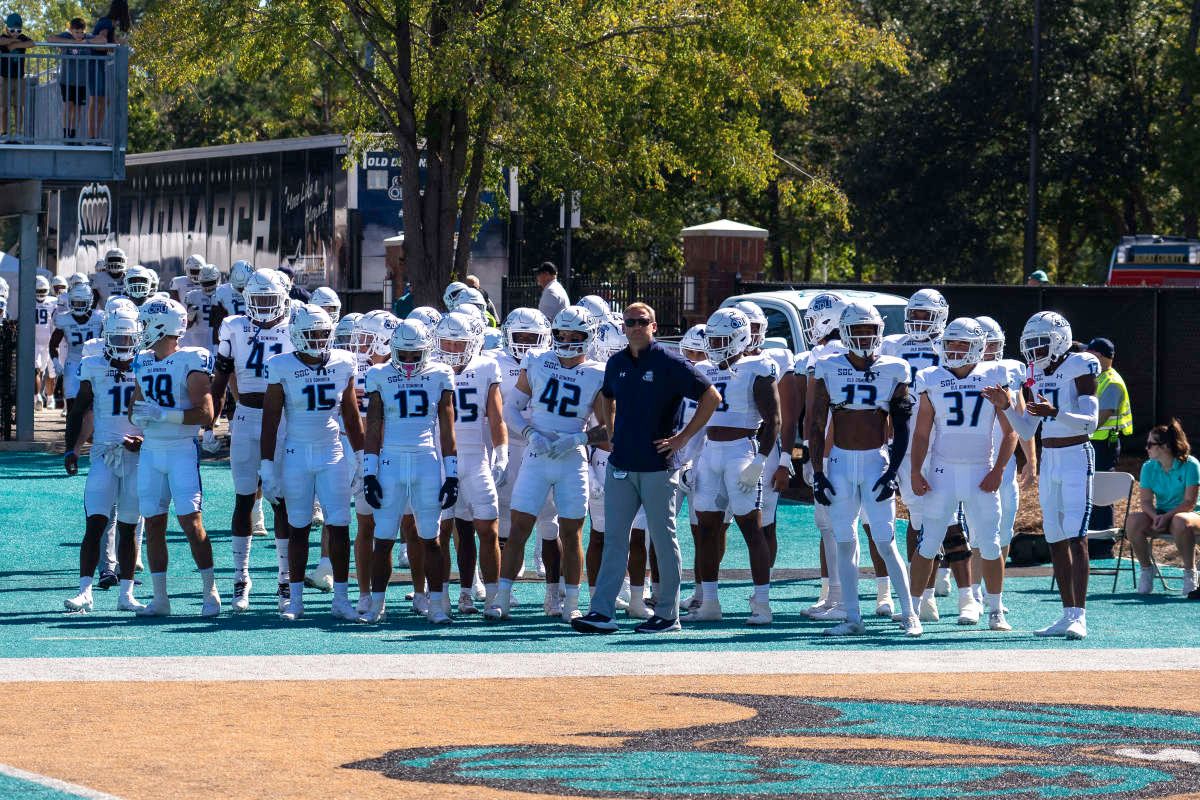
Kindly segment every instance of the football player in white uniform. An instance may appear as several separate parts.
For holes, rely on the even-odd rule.
[[[565,590],[561,614],[564,622],[580,616],[578,602],[583,563],[581,532],[587,510],[588,470],[586,446],[609,440],[606,427],[601,425],[585,431],[589,414],[594,414],[605,368],[586,358],[595,330],[595,322],[588,310],[578,306],[569,306],[557,314],[551,325],[553,351],[527,355],[511,397],[506,402],[504,413],[510,429],[524,424],[523,436],[528,443],[512,495],[510,541],[503,557],[499,590],[484,612],[486,617],[497,620],[509,618],[512,599],[512,585],[523,562],[524,545],[547,498],[552,492],[559,517],[559,534]],[[532,401],[533,412],[529,423],[525,424],[522,414]]]
[[[132,265],[127,268],[124,278],[124,294],[135,306],[139,307],[145,303],[155,291],[154,287],[156,282],[152,270],[140,265]]]
[[[750,343],[750,319],[737,308],[722,308],[710,315],[705,326],[705,349],[709,359],[700,370],[723,398],[705,428],[706,442],[695,465],[693,498],[701,532],[701,579],[703,595],[701,605],[685,618],[690,621],[721,620],[721,610],[716,594],[726,508],[731,512],[747,544],[754,588],[747,625],[768,625],[773,620],[769,602],[770,580],[770,551],[761,527],[762,479],[770,452],[778,447],[779,412],[775,365],[771,360],[743,356]]]
[[[500,387],[502,403],[506,405],[515,401],[516,387],[523,363],[528,354],[545,352],[551,345],[550,322],[535,308],[520,307],[510,312],[502,328],[506,347],[497,356],[501,380]],[[507,419],[510,460],[504,483],[498,486],[499,514],[499,544],[502,555],[507,545],[511,524],[511,503],[513,491],[528,444],[522,432],[530,422],[532,410],[527,406],[521,420],[515,423]],[[540,577],[547,577],[543,555],[550,552],[557,563],[559,552],[557,513],[552,498],[548,498],[536,521],[538,540],[534,545],[535,567]],[[524,555],[522,551],[518,577],[524,570]],[[557,588],[557,575],[553,584]]]
[[[217,329],[213,327],[216,300],[215,293],[221,282],[220,272],[215,265],[205,264],[200,269],[197,279],[198,288],[191,290],[185,297],[184,304],[188,311],[189,325],[185,338],[189,346],[204,347],[211,351],[215,351]]]
[[[479,290],[469,287],[456,294],[454,311],[470,312],[471,308],[477,309],[484,328],[482,349],[486,351],[494,351],[503,348],[503,340],[500,332],[490,314],[487,307],[487,301]]]
[[[114,314],[106,318],[103,333],[103,354],[85,356],[80,364],[80,390],[67,420],[64,466],[69,476],[77,474],[78,460],[75,450],[81,441],[85,415],[93,411],[91,463],[84,491],[86,530],[80,549],[80,592],[63,603],[69,611],[92,611],[92,579],[101,558],[101,539],[110,521],[109,516],[115,506],[118,535],[117,560],[120,581],[119,610],[138,611],[144,606],[133,598],[133,582],[136,558],[135,530],[139,517],[137,483],[138,452],[142,441],[142,432],[131,424],[127,416],[134,392],[135,381],[132,362],[141,341],[141,327],[135,314]]]
[[[66,342],[67,351],[63,366],[64,382],[64,395],[68,414],[79,388],[79,365],[83,356],[82,352],[85,341],[101,337],[104,318],[104,312],[94,308],[94,297],[92,289],[87,283],[81,282],[68,291],[68,313],[59,315],[56,320],[56,328],[51,335],[48,348],[55,353],[61,343]]]
[[[458,303],[458,295],[463,291],[469,288],[465,283],[458,281],[452,281],[445,289],[443,295],[443,303],[447,313],[456,310]]]
[[[496,483],[504,484],[509,459],[507,431],[502,412],[499,365],[494,359],[481,354],[483,325],[472,316],[452,311],[443,317],[434,329],[434,360],[450,367],[454,373],[455,395],[455,436],[458,459],[459,493],[456,507],[443,514],[441,541],[447,555],[452,533],[457,525],[457,550],[460,586],[458,608],[460,613],[476,613],[471,587],[476,570],[475,535],[479,537],[478,561],[485,587],[485,602],[494,596],[497,588],[500,559],[497,522],[499,511]],[[449,560],[447,556],[443,570],[444,581],[449,582]],[[448,589],[443,595],[448,606],[450,598]]]
[[[51,294],[49,281],[44,277],[39,275],[36,279],[35,286],[35,408],[53,408],[56,376],[55,359],[51,354],[49,343],[56,326],[54,316],[56,301]]]
[[[391,335],[391,361],[368,370],[365,387],[369,398],[363,472],[364,498],[375,510],[374,550],[371,558],[372,587],[369,610],[358,619],[371,624],[384,618],[386,591],[392,571],[392,549],[400,529],[401,516],[411,507],[424,549],[424,575],[430,594],[427,617],[433,624],[448,624],[451,620],[444,607],[443,554],[439,540],[439,516],[442,509],[452,508],[458,499],[457,460],[454,423],[454,378],[450,367],[430,361],[433,339],[427,327],[415,320],[403,320]],[[436,436],[440,439],[441,464],[439,468]]]
[[[172,502],[182,531],[188,540],[203,583],[202,617],[217,616],[222,605],[214,581],[212,548],[202,522],[202,494],[196,438],[200,426],[208,424],[214,415],[211,388],[212,356],[206,349],[179,347],[179,340],[186,329],[186,312],[182,305],[172,300],[154,300],[141,307],[140,316],[146,348],[134,358],[133,369],[136,382],[128,419],[145,433],[137,464],[139,511],[145,522],[145,533],[153,587],[153,600],[137,613],[152,616],[170,615],[171,609],[166,584],[168,557],[166,537],[167,513]]]
[[[910,589],[914,606],[922,607],[925,593],[932,600],[933,590],[926,587],[947,530],[961,508],[982,560],[983,577],[988,589],[990,630],[1010,631],[1001,606],[1003,567],[1000,536],[1000,499],[998,494],[1005,466],[1015,450],[1017,437],[1006,420],[983,398],[984,387],[1009,384],[1009,373],[1003,365],[983,360],[987,334],[975,319],[957,318],[946,326],[939,344],[941,364],[919,371],[914,389],[920,404],[913,433],[910,462],[910,484],[923,503],[927,525],[911,559]],[[967,604],[960,604],[959,624],[977,624],[980,610],[972,594]],[[923,632],[919,616],[906,627],[909,636],[918,636]],[[993,430],[998,425],[1002,431],[999,453],[992,452]]]
[[[228,282],[220,284],[214,292],[212,318],[213,329],[219,331],[220,325],[225,317],[244,314],[246,306],[243,292],[249,279],[256,270],[248,260],[238,260],[230,268]]]
[[[191,254],[184,262],[184,274],[173,278],[170,285],[170,294],[172,298],[182,303],[190,291],[198,287],[198,281],[200,270],[206,262],[205,258],[199,254]]]
[[[902,359],[879,354],[883,336],[883,321],[878,311],[867,303],[847,303],[840,322],[840,337],[848,352],[819,359],[815,362],[812,410],[809,422],[809,441],[813,454],[825,453],[826,417],[832,409],[834,445],[826,459],[829,473],[814,454],[813,488],[816,502],[829,506],[838,550],[837,565],[846,620],[825,631],[829,636],[865,634],[858,599],[858,540],[855,520],[860,511],[870,525],[870,532],[893,580],[903,586],[908,585],[907,571],[895,543],[895,500],[897,471],[908,444],[912,404],[908,389],[909,367]],[[915,614],[908,593],[900,591],[901,622],[906,626]],[[889,421],[893,436],[889,449],[887,433]]]
[[[124,275],[127,268],[127,260],[124,251],[119,248],[114,248],[107,251],[103,265],[103,271],[98,271],[92,278],[93,286],[99,294],[101,303],[107,302],[110,296],[124,294]]]
[[[1025,405],[1024,396],[1021,390],[1028,373],[1028,367],[1020,361],[1004,358],[1005,336],[998,323],[990,317],[980,316],[975,319],[983,328],[987,339],[983,360],[1003,365],[1008,373],[1009,385],[1019,412],[1023,414]],[[1004,474],[999,491],[1001,508],[1000,525],[1000,539],[1002,551],[1001,566],[1005,565],[1014,533],[1015,520],[1019,509],[1019,494],[1017,460],[1014,456],[1005,465]],[[1037,449],[1033,441],[1018,438],[1018,445],[1024,458],[1024,463],[1019,472],[1019,484],[1031,489],[1036,479],[1037,467]],[[972,541],[972,591],[977,602],[984,606],[985,598],[980,580],[982,563],[978,547]],[[1001,430],[998,425],[993,431],[992,451],[998,457],[1001,440]]]
[[[319,498],[324,509],[333,579],[332,617],[355,621],[358,616],[348,597],[350,504],[352,477],[362,456],[363,430],[355,388],[356,366],[354,357],[346,351],[330,349],[335,326],[327,313],[317,305],[306,304],[294,313],[288,325],[294,351],[274,356],[267,363],[268,388],[264,399],[260,475],[265,497],[285,497],[289,528],[290,596],[281,618],[291,621],[303,617],[303,599],[314,498]],[[275,466],[276,433],[284,416],[287,422],[282,465]],[[339,419],[343,421],[352,452],[343,449]]]
[[[1090,353],[1071,353],[1072,334],[1070,324],[1058,313],[1046,311],[1031,316],[1021,335],[1021,352],[1031,368],[1032,390],[1023,414],[1018,412],[1008,386],[996,385],[985,390],[986,397],[1000,408],[1021,438],[1031,440],[1041,428],[1042,464],[1038,480],[1045,538],[1050,546],[1054,570],[1063,604],[1062,618],[1045,628],[1035,631],[1036,635],[1081,639],[1087,636],[1085,609],[1089,570],[1087,538],[1095,455],[1089,438],[1099,425],[1096,379],[1101,369],[1098,360]]]
[[[252,529],[251,515],[260,483],[260,463],[263,401],[267,387],[266,363],[275,355],[291,352],[292,344],[288,329],[286,296],[281,286],[268,274],[259,271],[249,278],[245,291],[248,313],[225,318],[221,325],[212,391],[218,416],[232,376],[237,404],[230,426],[230,463],[236,497],[231,526],[234,563],[234,588],[233,611],[248,611],[251,583],[249,571]],[[285,503],[282,497],[266,498],[275,504],[275,538],[278,573],[277,596],[281,614],[290,594],[289,538]],[[280,464],[285,436],[281,430],[277,435],[276,467]]]
[[[327,312],[334,324],[336,325],[340,318],[342,305],[340,298],[334,290],[328,287],[322,286],[313,290],[310,297],[310,302],[320,307]]]

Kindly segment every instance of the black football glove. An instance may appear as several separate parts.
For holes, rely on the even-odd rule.
[[[823,472],[815,472],[813,476],[813,490],[815,500],[822,505],[829,507],[832,503],[831,497],[836,495],[834,487]]]
[[[453,507],[457,503],[459,488],[459,481],[457,477],[447,477],[444,482],[439,494],[439,500],[443,510]]]
[[[873,491],[878,491],[876,498],[876,502],[882,502],[893,497],[897,493],[898,485],[895,471],[889,469],[881,475],[872,488]]]
[[[380,509],[382,505],[383,492],[377,476],[373,475],[369,475],[363,477],[363,493],[368,504],[375,509]]]

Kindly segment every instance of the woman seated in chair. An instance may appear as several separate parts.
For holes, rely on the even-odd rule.
[[[1200,527],[1200,506],[1196,500],[1200,489],[1200,461],[1190,454],[1190,445],[1178,419],[1172,419],[1169,425],[1156,425],[1148,435],[1146,447],[1149,458],[1142,466],[1139,481],[1139,510],[1128,514],[1127,533],[1133,552],[1141,566],[1137,588],[1139,594],[1149,594],[1152,590],[1155,573],[1151,556],[1151,539],[1169,534],[1174,538],[1183,566],[1183,595],[1194,593],[1197,587],[1197,574],[1195,568],[1195,543]]]

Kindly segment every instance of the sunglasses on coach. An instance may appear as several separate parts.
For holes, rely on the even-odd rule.
[[[647,318],[627,318],[623,320],[625,327],[648,327],[652,321]]]

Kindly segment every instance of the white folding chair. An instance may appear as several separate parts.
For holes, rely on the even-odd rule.
[[[1112,541],[1118,546],[1115,567],[1090,568],[1090,575],[1114,575],[1113,592],[1115,592],[1127,543],[1126,526],[1131,506],[1134,478],[1131,474],[1123,472],[1097,472],[1093,477],[1092,498],[1091,507],[1113,507],[1123,499],[1126,504],[1120,526],[1099,530],[1088,530],[1088,539]],[[1128,556],[1131,584],[1136,586],[1135,560],[1131,551]],[[1052,574],[1051,589],[1055,587],[1056,581]]]

